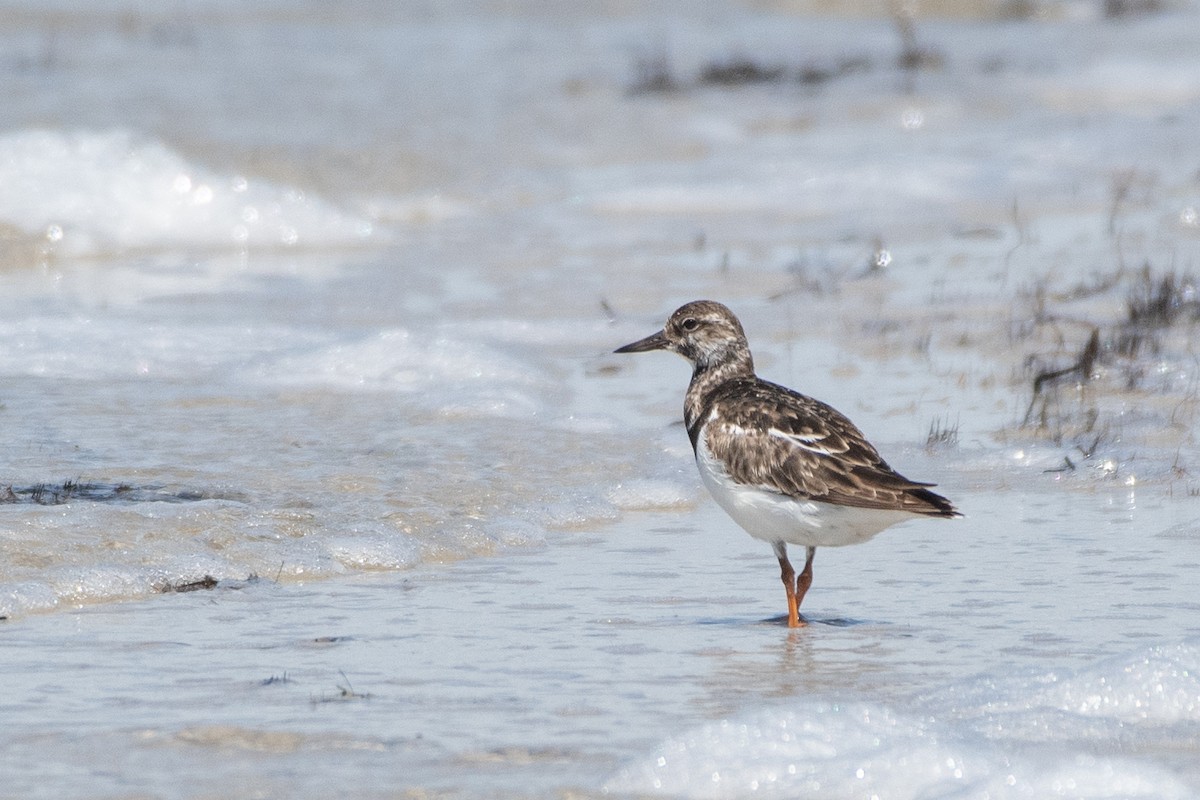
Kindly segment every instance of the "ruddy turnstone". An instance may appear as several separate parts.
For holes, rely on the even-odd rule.
[[[798,609],[811,584],[815,548],[863,543],[894,524],[919,516],[951,518],[961,516],[949,500],[929,490],[933,484],[911,481],[893,470],[849,419],[827,404],[757,377],[748,343],[739,320],[725,305],[710,301],[694,301],[675,310],[661,331],[617,349],[616,354],[666,350],[682,355],[693,365],[693,374],[685,397],[684,418],[702,480],[718,504],[751,536],[771,544],[778,559],[787,596],[789,628],[804,626]],[[788,543],[807,548],[805,566],[797,577],[786,552]]]

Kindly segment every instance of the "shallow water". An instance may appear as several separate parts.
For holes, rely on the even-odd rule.
[[[891,19],[825,16],[784,6],[659,7],[350,3],[333,19],[319,4],[213,2],[160,11],[26,1],[0,8],[0,69],[13,90],[0,118],[0,446],[0,698],[0,796],[625,796],[1193,796],[1200,785],[1200,605],[1188,590],[1200,568],[1195,448],[1194,278],[1200,201],[1192,134],[1200,120],[1196,7],[1108,21],[1089,5],[1048,5],[1038,18],[1009,20],[986,4],[965,18],[917,17],[916,35],[943,63],[912,74],[894,66],[899,42]],[[775,560],[703,496],[679,419],[687,365],[667,355],[613,356],[611,348],[652,332],[682,300],[721,298],[742,315],[762,374],[830,402],[853,418],[901,472],[938,483],[967,519],[912,522],[859,547],[818,552],[807,629],[787,631]],[[1136,331],[1123,322],[1143,264],[1181,276],[1172,322]],[[788,81],[733,88],[697,85],[706,63],[746,55],[791,69]],[[1096,325],[1104,345],[1092,375],[1031,396],[1033,376],[1074,360]],[[662,56],[680,88],[665,94],[631,92],[641,66]],[[825,83],[800,80],[803,68],[834,70]],[[163,593],[212,577],[215,590]],[[930,427],[957,432],[927,448]]]
[[[788,793],[824,779],[851,791],[853,770],[866,764],[876,790],[906,797],[908,784],[966,798],[1013,778],[1013,794],[1045,795],[1050,780],[1088,781],[1104,769],[1144,787],[1143,796],[1185,796],[1196,781],[1197,642],[1196,601],[1161,590],[1195,569],[1200,550],[1170,537],[1173,510],[1161,503],[1142,509],[1108,492],[1060,503],[1048,492],[1016,504],[967,495],[971,522],[909,525],[860,548],[820,552],[808,630],[787,631],[776,614],[784,607],[770,554],[733,530],[708,504],[683,520],[638,512],[596,533],[567,534],[539,551],[470,560],[436,569],[291,585],[260,581],[127,604],[94,606],[11,625],[6,632],[7,718],[28,721],[7,733],[3,767],[11,796],[49,796],[55,787],[87,784],[100,797],[137,789],[159,796],[323,796],[348,790],[359,796],[402,796],[408,789],[535,795],[608,790],[731,796],[774,773],[778,791]],[[1120,536],[1132,515],[1156,544],[1132,559],[1070,529]],[[709,771],[726,773],[729,791],[708,782]],[[943,767],[945,759],[964,761],[965,775]],[[57,663],[44,663],[49,641]]]

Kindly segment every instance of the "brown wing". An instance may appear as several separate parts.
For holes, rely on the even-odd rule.
[[[864,508],[902,510],[917,514],[948,517],[959,516],[949,501],[926,488],[933,485],[909,480],[893,470],[850,420],[828,405],[775,384],[757,379],[728,382],[713,393],[706,418],[705,443],[711,454],[723,463],[731,478],[739,482],[756,485],[794,497]]]

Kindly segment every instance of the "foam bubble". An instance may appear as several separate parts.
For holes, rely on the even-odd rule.
[[[583,494],[548,503],[541,507],[539,517],[543,524],[549,528],[557,530],[567,530],[582,529],[602,523],[616,520],[620,513],[615,506],[603,499]]]
[[[419,549],[413,541],[397,533],[391,535],[375,532],[355,532],[349,535],[332,537],[326,540],[326,546],[334,559],[345,566],[357,569],[400,569],[410,567],[417,563],[420,557]]]
[[[363,339],[319,347],[302,355],[285,357],[258,369],[259,379],[287,385],[324,385],[348,389],[373,389],[414,394],[421,403],[450,415],[515,417],[530,416],[542,407],[537,395],[549,387],[548,379],[533,364],[481,343],[442,336],[430,337],[416,335],[406,329],[390,329]]]
[[[612,488],[608,495],[610,501],[618,508],[625,510],[660,510],[681,509],[693,506],[696,501],[695,492],[676,482],[663,480],[644,479],[624,481]]]
[[[26,581],[4,584],[0,584],[0,616],[11,616],[52,610],[59,605],[60,599],[53,589],[44,582]]]
[[[444,524],[414,533],[415,537],[421,542],[427,557],[439,559],[455,559],[478,555],[492,555],[498,551],[511,548],[522,549],[541,546],[546,542],[543,529],[533,524],[517,519],[467,519]]]
[[[370,223],[298,190],[236,175],[222,175],[190,162],[161,143],[123,130],[66,132],[49,130],[24,130],[0,136],[0,184],[7,188],[0,196],[0,221],[32,234],[44,235],[48,247],[76,256],[127,248],[197,246],[214,247],[252,245],[277,246],[324,246],[357,243],[372,233]]]
[[[1143,650],[1106,659],[1074,672],[1057,672],[996,678],[981,678],[950,687],[937,698],[944,704],[948,702],[957,717],[969,720],[986,735],[1035,741],[1061,740],[1066,738],[1104,740],[1136,731],[1144,740],[1156,735],[1168,737],[1177,726],[1200,723],[1200,640],[1156,644]]]
[[[605,786],[608,792],[719,798],[758,794],[766,796],[1011,797],[1191,797],[1195,793],[1174,774],[1152,762],[1125,756],[1127,741],[1144,749],[1160,742],[1173,749],[1194,737],[1195,723],[1200,721],[1200,640],[1161,644],[1098,662],[1076,672],[972,679],[916,700],[914,709],[938,708],[938,717],[896,710],[867,702],[802,701],[757,711],[681,733],[660,745],[647,757],[621,771]]]
[[[533,548],[542,546],[546,544],[545,530],[539,526],[529,522],[517,519],[493,520],[485,530],[486,537],[504,547],[521,548]]]
[[[1048,685],[1030,697],[1029,702],[1084,716],[1105,718],[1126,722],[1150,721],[1159,723],[1200,722],[1200,641],[1155,645],[1142,652],[1113,658],[1063,679],[1051,678]]]
[[[1188,797],[1189,788],[1162,768],[1135,760],[1079,753],[1068,747],[1029,753],[972,735],[949,722],[902,714],[874,704],[801,701],[785,709],[768,709],[703,726],[665,741],[647,757],[623,770],[604,785],[605,793],[704,798],[820,796],[824,797],[959,798],[992,797]]]
[[[48,582],[58,596],[70,603],[101,602],[154,592],[155,572],[121,565],[110,564],[85,567],[79,566],[64,567],[53,571],[48,575]]]
[[[753,793],[768,796],[866,797],[875,794],[882,796],[909,797],[958,789],[986,775],[984,760],[971,747],[955,742],[944,743],[926,723],[869,704],[805,703],[788,710],[769,709],[738,718],[713,723],[664,742],[649,759],[624,771],[604,788],[609,792],[627,792],[707,798],[738,797]]]

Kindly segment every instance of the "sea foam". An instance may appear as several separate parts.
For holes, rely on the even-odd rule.
[[[1070,718],[1117,720],[1125,730],[1125,738],[1147,744],[1189,741],[1200,718],[1200,641],[1159,645],[1099,662],[1077,672],[1044,674],[997,681],[986,677],[970,680],[934,697],[919,698],[911,710],[901,710],[866,701],[843,702],[806,699],[749,712],[683,732],[658,745],[647,758],[626,767],[606,784],[606,793],[701,798],[813,796],[914,798],[923,797],[1190,797],[1194,790],[1158,764],[1111,751],[1112,733],[1107,727],[1070,724]],[[1027,734],[1036,731],[1038,744],[1031,747]]]
[[[87,131],[22,130],[0,136],[0,222],[34,236],[44,236],[47,251],[73,256],[97,255],[119,250],[172,247],[289,246],[321,246],[354,244],[372,235],[372,223],[300,190],[240,175],[222,175],[192,162],[159,141],[123,130]]]

